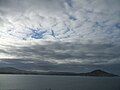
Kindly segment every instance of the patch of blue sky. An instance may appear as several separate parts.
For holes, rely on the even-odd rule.
[[[42,30],[38,28],[36,29],[30,28],[28,29],[32,30],[31,38],[39,39],[43,38],[44,34],[48,31],[45,30]]]
[[[64,34],[70,31],[71,31],[71,30],[68,26],[64,32]]]
[[[112,30],[120,30],[120,23],[116,23],[112,25],[107,29]]]
[[[120,29],[120,23],[116,23],[115,26],[116,28]]]
[[[72,0],[65,0],[68,5],[72,8],[73,7],[73,3]]]
[[[55,37],[55,33],[52,29],[51,31],[51,35],[54,37]]]
[[[76,17],[70,15],[69,18],[69,19],[74,21],[77,20]]]

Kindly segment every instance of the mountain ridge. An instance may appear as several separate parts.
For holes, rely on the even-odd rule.
[[[90,76],[105,77],[110,77],[119,76],[117,75],[103,71],[104,70],[97,69],[90,72],[82,73],[68,72],[52,72],[54,71],[44,72],[30,71],[22,70],[11,67],[4,67],[0,68],[0,74],[22,74],[37,75],[53,75],[68,76]]]

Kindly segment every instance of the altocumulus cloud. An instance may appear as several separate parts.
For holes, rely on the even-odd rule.
[[[97,0],[93,1],[89,0],[80,0],[82,1],[76,0],[34,0],[36,1],[31,0],[27,1],[28,0],[0,0],[0,26],[1,32],[0,34],[1,38],[8,38],[25,40],[38,39],[43,39],[66,41],[73,41],[78,40],[85,43],[89,41],[90,40],[94,42],[108,42],[119,43],[120,39],[119,40],[120,30],[119,32],[120,26],[120,20],[119,16],[120,16],[119,4],[120,4],[119,0]]]
[[[0,60],[0,66],[13,66],[19,68],[34,70],[49,71],[47,70],[60,71],[73,71],[77,72],[100,68],[106,69],[114,72],[119,73],[120,55],[120,9],[119,4],[120,6],[120,0],[93,0],[95,1],[89,0],[0,0]]]

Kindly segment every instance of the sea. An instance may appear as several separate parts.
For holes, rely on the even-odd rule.
[[[6,75],[2,74],[1,76],[0,74],[0,90],[120,90],[120,77],[97,77],[81,76],[62,76],[46,75]]]

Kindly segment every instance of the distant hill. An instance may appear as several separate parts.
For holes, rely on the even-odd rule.
[[[99,70],[95,70],[91,72],[85,73],[81,73],[81,75],[86,76],[109,76],[107,77],[113,76],[117,76],[119,75],[115,75],[104,71],[97,69]]]
[[[0,74],[34,74],[34,72],[27,71],[18,69],[11,67],[4,67],[0,68]]]
[[[90,72],[82,73],[67,72],[41,72],[29,71],[21,70],[11,67],[2,67],[4,68],[0,68],[0,74],[28,74],[41,75],[57,75],[70,76],[92,76],[105,77],[103,76],[108,77],[118,76],[119,75],[115,75],[101,70],[95,70]]]

